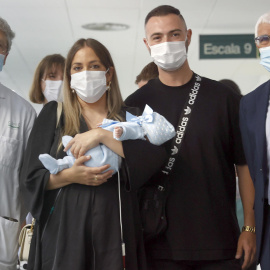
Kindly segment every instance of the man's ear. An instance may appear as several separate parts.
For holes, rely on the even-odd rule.
[[[8,57],[8,52],[5,56],[4,60],[3,64],[4,63],[5,66],[7,55]]]
[[[189,28],[187,31],[187,45],[189,46],[191,42],[192,32],[191,28],[190,30]]]
[[[150,54],[151,52],[151,51],[146,38],[143,38],[143,40],[149,52]]]

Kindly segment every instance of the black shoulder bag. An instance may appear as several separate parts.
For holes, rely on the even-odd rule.
[[[161,173],[163,179],[162,184],[152,184],[144,186],[139,190],[139,196],[140,212],[144,235],[145,242],[155,238],[160,235],[166,230],[167,226],[166,207],[166,203],[170,188],[169,177],[172,171],[178,153],[188,125],[198,92],[200,88],[201,84],[201,77],[195,74],[195,81],[190,91],[186,102],[183,108],[184,108],[180,116],[175,137],[172,141],[171,149],[171,153],[169,158],[166,164]]]

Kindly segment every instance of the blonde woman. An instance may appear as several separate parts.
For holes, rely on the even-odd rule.
[[[115,67],[108,51],[102,44],[93,39],[80,39],[73,45],[67,57],[64,78],[64,96],[63,111],[58,127],[56,128],[57,102],[50,102],[44,106],[36,122],[29,140],[22,176],[23,181],[22,188],[28,206],[37,221],[31,246],[28,269],[42,270],[93,270],[117,270],[124,269],[122,249],[122,241],[126,245],[126,258],[125,267],[129,270],[141,270],[146,269],[142,235],[136,195],[136,190],[147,181],[150,176],[157,172],[165,161],[166,155],[163,148],[153,145],[146,141],[138,140],[121,142],[114,139],[112,132],[96,127],[105,118],[124,121],[126,110],[137,115],[141,113],[134,108],[128,108],[124,106],[119,89]],[[87,167],[83,164],[92,157],[82,155],[85,151],[98,145],[101,142],[123,158],[120,174],[121,214],[120,216],[118,185],[118,174],[113,175],[111,170],[105,172],[111,165],[99,167]],[[57,158],[62,158],[66,155],[61,144],[61,139],[64,134],[76,137],[71,143],[71,149],[77,159],[72,167],[64,170],[55,175],[50,174],[42,165],[38,158],[40,153],[48,153]]]

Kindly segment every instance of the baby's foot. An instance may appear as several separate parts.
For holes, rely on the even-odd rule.
[[[52,157],[48,154],[40,154],[39,156],[39,160],[41,161],[45,168],[49,170],[51,174],[57,174],[59,170],[58,167],[58,165],[57,160]]]
[[[117,139],[118,139],[122,136],[123,132],[123,128],[119,126],[118,126],[114,128],[114,134]]]

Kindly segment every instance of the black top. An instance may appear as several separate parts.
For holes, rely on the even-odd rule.
[[[157,239],[147,244],[147,251],[158,258],[181,260],[213,260],[234,258],[237,246],[239,231],[235,210],[236,183],[235,178],[234,164],[242,165],[246,163],[243,151],[238,121],[239,96],[235,95],[230,89],[220,83],[206,78],[202,78],[201,85],[193,110],[190,121],[177,158],[171,177],[172,189],[167,204],[168,228],[165,234]],[[170,87],[163,84],[158,78],[151,80],[144,86],[128,97],[125,102],[128,105],[143,109],[146,103],[155,111],[162,115],[176,127],[190,88],[194,85],[195,75],[186,85],[178,87]],[[171,141],[166,143],[166,150],[170,152]],[[151,181],[156,181],[157,177],[153,177]]]
[[[38,159],[38,155],[42,153],[48,153],[57,158],[62,158],[65,154],[61,149],[56,156],[56,151],[60,135],[59,130],[64,124],[63,115],[56,130],[56,118],[57,102],[51,102],[44,106],[36,121],[29,139],[22,171],[21,186],[28,209],[37,220],[31,245],[30,256],[27,269],[44,270],[87,270],[91,269],[100,270],[108,269],[117,270],[123,269],[121,248],[117,176],[117,173],[105,183],[97,187],[75,184],[63,187],[51,215],[50,213],[59,189],[49,191],[45,189],[50,175],[49,171],[45,169]],[[166,159],[167,154],[164,148],[155,146],[146,141],[138,140],[122,142],[125,156],[120,172],[121,182],[122,213],[124,240],[126,244],[126,265],[129,270],[146,269],[140,221],[136,196],[136,190],[153,174],[157,172]],[[80,132],[84,132],[88,130],[85,122],[82,117]],[[139,114],[138,110],[134,108],[128,110],[133,114]],[[127,108],[123,108],[122,114],[124,115]],[[142,155],[143,150],[147,151]]]

